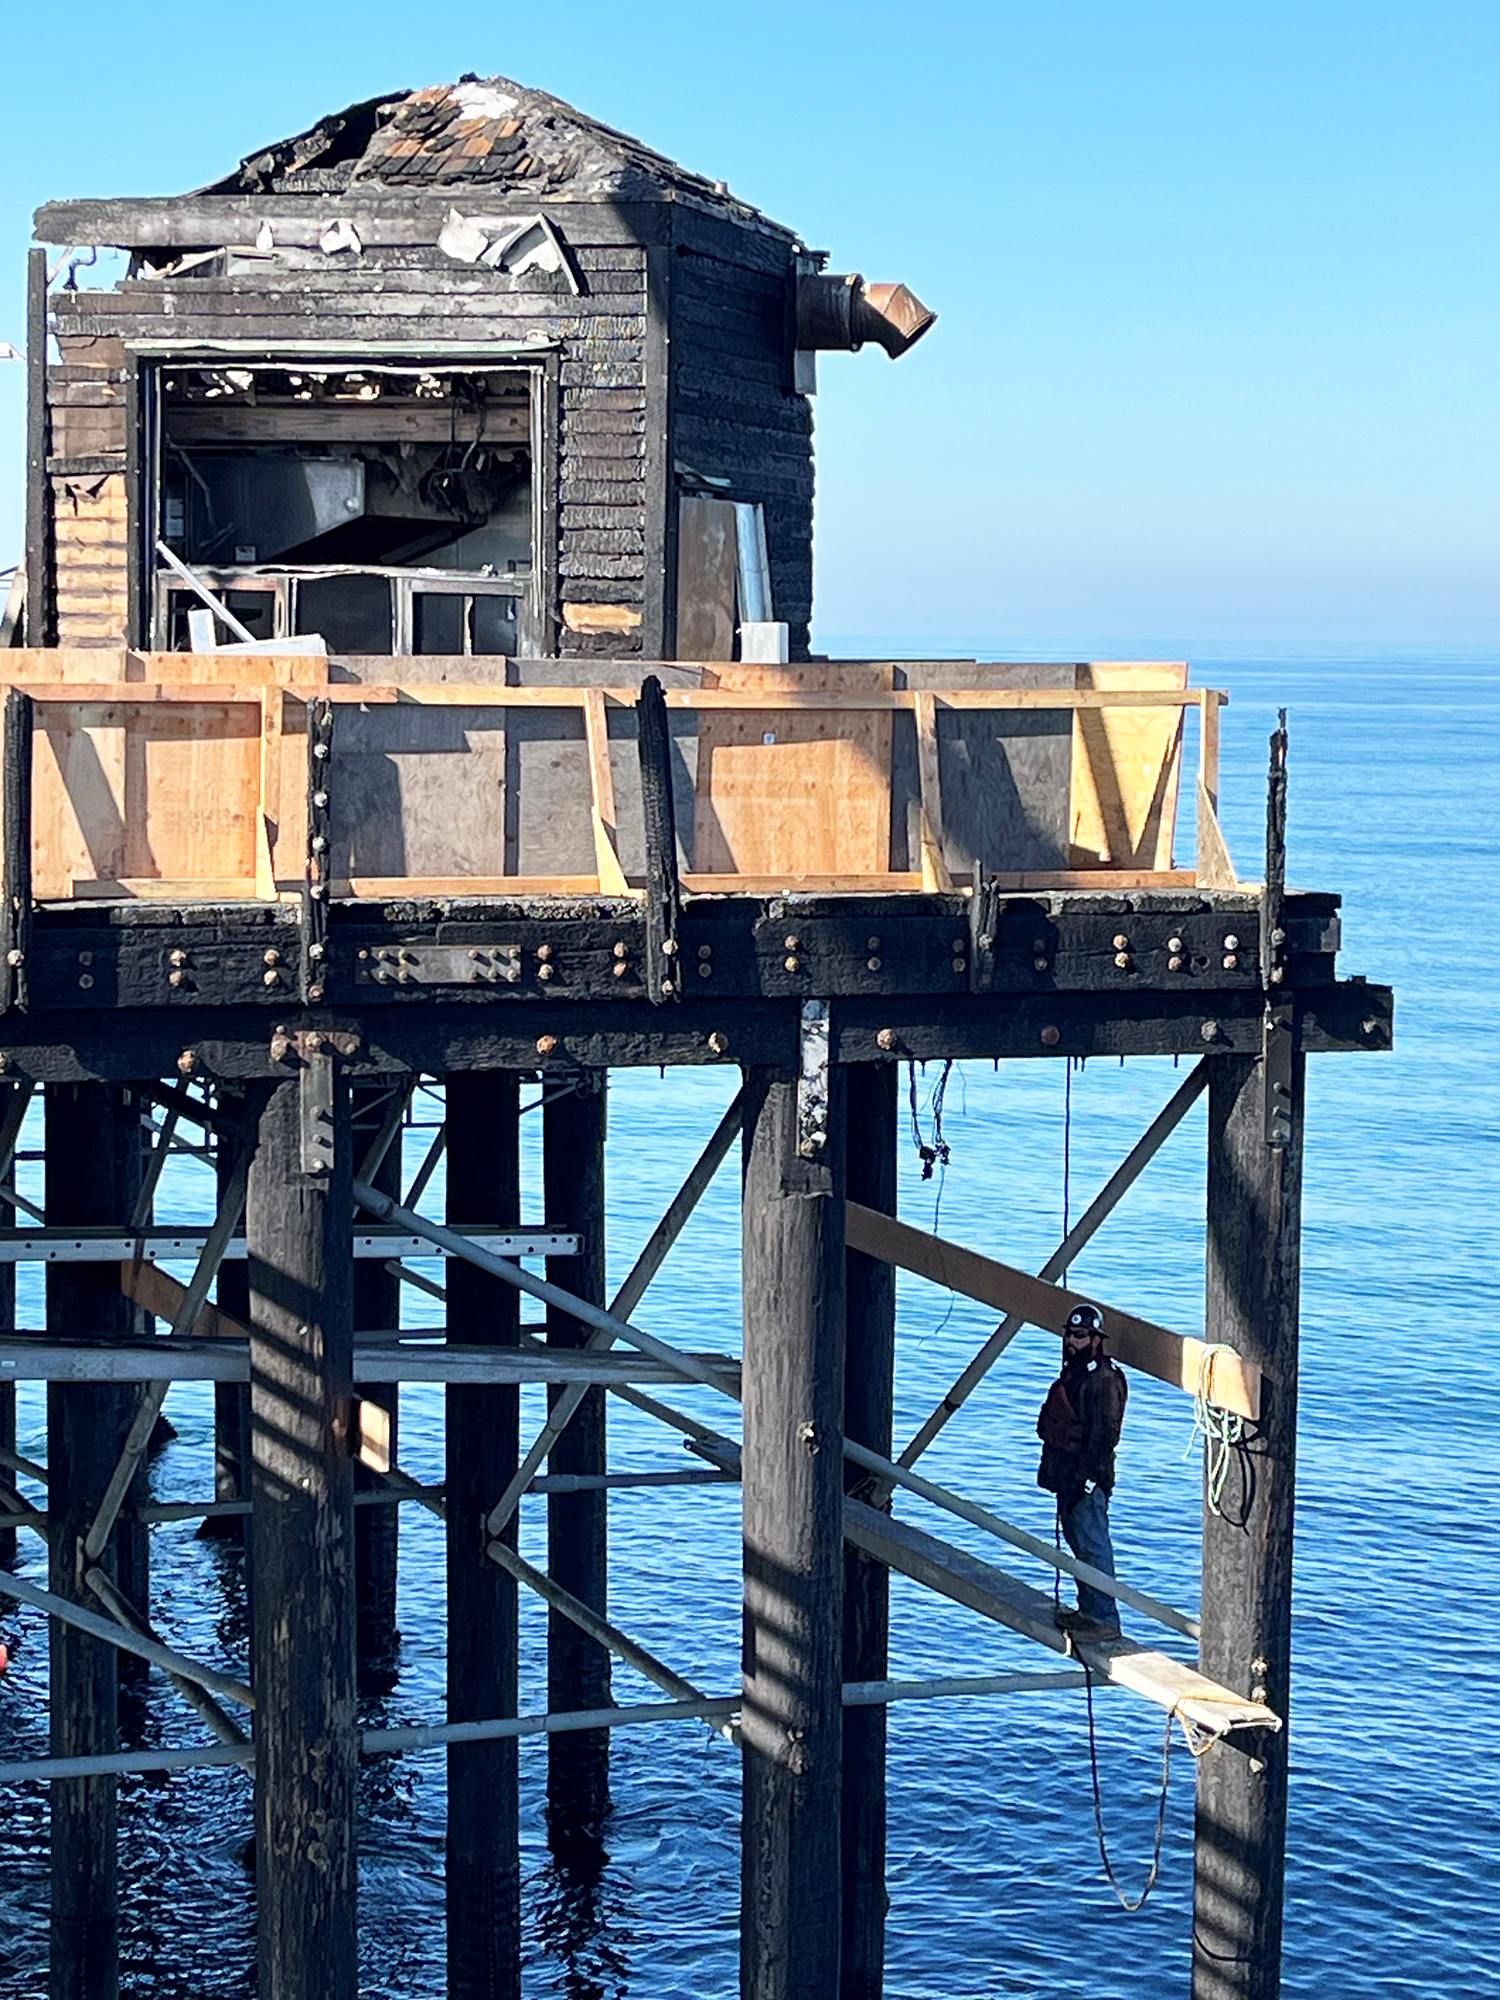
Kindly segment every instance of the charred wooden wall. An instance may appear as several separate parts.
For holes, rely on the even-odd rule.
[[[777,616],[789,622],[794,653],[805,653],[811,605],[812,462],[810,405],[792,389],[794,243],[790,236],[665,203],[634,211],[579,203],[555,214],[582,284],[576,295],[561,273],[512,275],[454,262],[433,244],[387,245],[235,275],[131,276],[111,292],[56,291],[48,302],[61,362],[48,368],[46,446],[54,554],[52,635],[60,645],[144,644],[147,635],[131,604],[132,540],[140,542],[127,344],[191,338],[291,348],[310,340],[347,342],[351,358],[374,342],[513,344],[528,337],[551,344],[551,361],[539,362],[545,447],[539,469],[541,611],[562,656],[671,656],[678,465],[729,481],[731,496],[764,504]]]
[[[792,658],[806,657],[812,602],[812,518],[814,485],[811,404],[793,388],[795,258],[786,239],[678,210],[671,275],[672,384],[671,437],[673,463],[731,483],[729,497],[764,505],[776,618],[788,622]]]

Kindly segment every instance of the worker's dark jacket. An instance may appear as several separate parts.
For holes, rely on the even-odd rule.
[[[1095,1368],[1082,1361],[1068,1364],[1052,1387],[1036,1427],[1044,1445],[1037,1477],[1040,1487],[1055,1493],[1063,1509],[1075,1505],[1091,1482],[1107,1493],[1113,1491],[1116,1447],[1122,1430],[1128,1391],[1124,1376],[1106,1357]]]

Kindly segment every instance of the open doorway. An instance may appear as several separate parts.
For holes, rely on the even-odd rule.
[[[534,582],[535,490],[531,374],[515,367],[429,367],[416,363],[225,362],[209,366],[158,363],[153,401],[155,534],[258,641],[321,633],[332,653],[512,655],[539,650]],[[152,561],[151,644],[158,650],[187,650],[193,645],[189,616],[201,603],[176,572]],[[219,645],[238,637],[220,623]]]

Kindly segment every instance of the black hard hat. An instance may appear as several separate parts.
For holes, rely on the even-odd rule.
[[[1093,1336],[1102,1336],[1105,1330],[1103,1316],[1098,1308],[1090,1304],[1083,1304],[1071,1309],[1065,1327],[1065,1333],[1083,1333]]]

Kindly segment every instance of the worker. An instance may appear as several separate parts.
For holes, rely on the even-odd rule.
[[[1102,1312],[1091,1304],[1082,1304],[1071,1309],[1064,1329],[1062,1370],[1049,1391],[1036,1425],[1043,1447],[1037,1477],[1039,1486],[1055,1495],[1061,1532],[1076,1558],[1111,1576],[1116,1573],[1109,1524],[1109,1502],[1114,1483],[1115,1451],[1122,1429],[1128,1392],[1124,1376],[1105,1352],[1106,1336]],[[1089,1636],[1117,1636],[1121,1630],[1116,1600],[1080,1579],[1077,1611],[1058,1610],[1059,1626]]]

